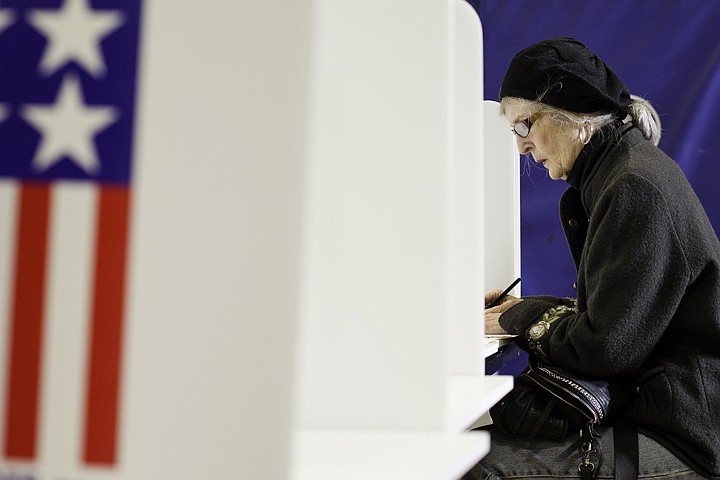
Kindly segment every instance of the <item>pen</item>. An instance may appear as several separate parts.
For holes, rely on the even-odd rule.
[[[491,308],[498,305],[501,299],[507,295],[521,280],[521,278],[518,278],[509,285],[496,299],[485,306],[485,309]]]

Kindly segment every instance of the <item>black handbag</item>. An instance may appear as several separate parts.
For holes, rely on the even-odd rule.
[[[597,425],[605,423],[609,416],[612,398],[611,385],[607,380],[591,378],[556,367],[545,365],[537,361],[532,361],[529,366],[520,376],[533,383],[538,387],[557,398],[560,402],[557,406],[570,418],[575,420],[575,424],[589,422]]]
[[[546,365],[531,356],[529,365],[516,380],[513,390],[490,410],[491,417],[497,426],[507,433],[525,436],[530,439],[538,436],[554,440],[563,440],[570,432],[574,433],[587,423],[598,425],[605,423],[610,415],[614,389],[608,381],[585,376],[557,367]]]
[[[620,393],[618,388],[607,380],[589,377],[557,367],[546,365],[531,356],[529,365],[516,380],[513,390],[489,411],[496,427],[508,434],[519,435],[532,440],[537,436],[557,441],[565,438],[568,434],[580,432],[580,439],[570,447],[568,454],[580,446],[582,459],[578,467],[581,478],[593,479],[602,461],[602,448],[596,426],[609,422],[612,412],[618,407],[625,395]]]

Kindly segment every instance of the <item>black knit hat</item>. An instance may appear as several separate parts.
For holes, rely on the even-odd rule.
[[[537,101],[577,113],[589,113],[604,110],[610,110],[624,115],[632,101],[628,90],[620,78],[597,56],[578,40],[566,37],[545,40],[530,46],[518,53],[511,62],[502,84],[500,92],[500,98],[508,96]]]

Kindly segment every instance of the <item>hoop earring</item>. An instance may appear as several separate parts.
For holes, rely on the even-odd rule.
[[[578,131],[578,138],[579,142],[586,146],[589,142],[591,137],[591,129],[589,123],[585,122],[582,127]]]

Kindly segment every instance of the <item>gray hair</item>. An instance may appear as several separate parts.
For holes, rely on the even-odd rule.
[[[661,135],[660,119],[655,110],[649,102],[638,96],[632,95],[633,101],[628,110],[628,116],[623,119],[618,117],[615,113],[604,111],[589,113],[578,113],[569,111],[537,101],[514,97],[505,97],[501,99],[500,113],[503,114],[510,104],[530,114],[542,114],[547,115],[554,119],[558,124],[589,128],[591,132],[597,132],[605,126],[611,124],[617,120],[627,121],[631,119],[640,130],[645,138],[658,145]]]
[[[661,136],[661,122],[658,114],[654,107],[649,102],[643,98],[635,95],[630,95],[634,102],[629,106],[628,115],[636,126],[641,130],[645,138],[651,141],[658,146]]]

